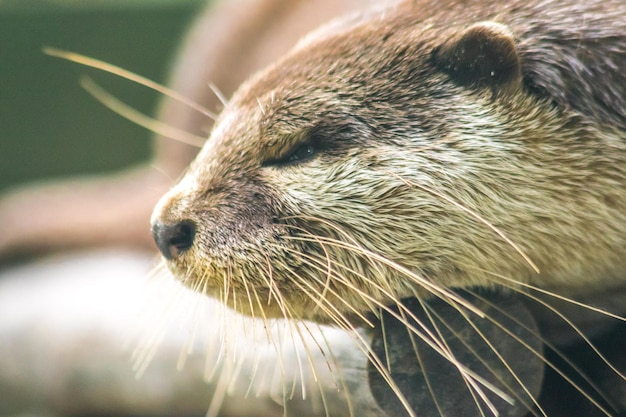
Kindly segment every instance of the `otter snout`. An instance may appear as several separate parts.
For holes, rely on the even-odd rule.
[[[152,232],[154,240],[159,250],[167,260],[172,260],[177,258],[183,253],[192,247],[194,241],[196,230],[196,226],[194,222],[186,220],[171,224],[162,223],[156,219],[152,224]]]

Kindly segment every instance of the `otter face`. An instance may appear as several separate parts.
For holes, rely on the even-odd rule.
[[[512,34],[501,24],[485,22],[454,30],[430,21],[419,23],[402,11],[309,42],[243,85],[224,111],[208,141],[180,183],[164,196],[155,210],[152,222],[155,239],[171,270],[190,288],[219,298],[238,312],[259,317],[287,317],[345,324],[407,296],[446,295],[449,287],[492,286],[494,273],[526,281],[536,268],[526,250],[549,248],[555,236],[529,230],[538,216],[569,215],[580,207],[557,202],[577,200],[579,189],[542,190],[541,199],[553,198],[554,213],[510,209],[537,196],[536,180],[555,168],[553,164],[536,164],[546,171],[523,165],[528,137],[539,139],[572,123],[548,102],[526,93],[522,86],[520,60]],[[542,258],[558,269],[557,257],[564,258],[558,248]],[[533,158],[552,157],[540,149]]]

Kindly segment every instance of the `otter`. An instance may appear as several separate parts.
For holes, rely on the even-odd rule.
[[[291,53],[244,84],[226,106],[208,141],[179,184],[160,200],[152,219],[154,237],[170,268],[189,285],[198,285],[217,296],[227,276],[232,292],[228,304],[247,297],[244,282],[266,301],[275,290],[296,317],[328,322],[329,317],[306,292],[311,290],[351,319],[356,311],[370,310],[370,302],[396,297],[445,293],[442,288],[497,285],[509,279],[566,293],[606,291],[624,284],[626,215],[625,88],[620,64],[626,60],[625,7],[619,2],[492,4],[475,1],[446,3],[441,12],[429,2],[405,2],[331,24],[305,38]],[[262,308],[270,316],[283,316],[276,302]],[[237,303],[239,311],[249,313],[247,303]],[[354,292],[354,285],[368,295]]]
[[[173,274],[193,289],[218,298],[240,313],[264,319],[312,320],[345,328],[373,327],[372,358],[375,370],[402,400],[400,405],[381,402],[388,415],[415,415],[415,386],[397,380],[397,367],[415,363],[416,328],[434,312],[446,319],[459,312],[470,332],[466,314],[497,316],[501,309],[522,317],[526,308],[507,298],[513,293],[532,300],[543,294],[551,308],[555,295],[624,313],[626,204],[626,77],[621,69],[626,63],[626,6],[619,1],[538,1],[486,2],[477,0],[407,1],[381,3],[326,25],[303,38],[290,52],[245,82],[226,104],[205,146],[177,185],[160,200],[151,219],[154,239]],[[229,87],[241,73],[211,79],[216,67],[233,62],[216,60],[198,65],[211,48],[199,48],[205,31],[197,30],[177,67],[179,86],[194,92],[209,81]],[[285,15],[311,17],[306,25],[289,27],[292,35],[341,12],[364,7],[357,2],[337,2],[334,11],[307,13],[324,8],[300,2],[284,11],[279,0],[239,13],[265,16],[259,26],[268,39],[273,38],[272,20]],[[212,123],[167,101],[161,114],[165,120],[198,133]],[[552,327],[562,316],[531,311],[543,333],[518,338],[523,351],[539,351],[528,339],[553,341]],[[27,233],[18,227],[0,237],[0,248],[14,248],[49,236],[53,247],[60,233]],[[122,220],[140,217],[147,204],[127,209],[134,217],[116,215],[117,227],[103,226],[108,233],[128,232]],[[618,388],[609,408],[594,402],[593,409],[609,414],[625,410]],[[518,333],[533,327],[526,319],[511,323],[501,316],[495,322]],[[428,329],[441,356],[445,356],[443,329]],[[80,227],[80,244],[98,235],[98,229]],[[558,311],[572,309],[586,320],[583,307],[564,300]],[[507,415],[523,415],[536,405],[532,398]],[[533,398],[541,378],[521,378]],[[479,380],[460,365],[456,365],[467,384]],[[262,67],[253,53],[240,68]],[[143,184],[140,188],[163,188],[162,180]],[[453,415],[475,415],[472,411],[456,409]],[[592,320],[584,330],[598,328],[598,320]],[[274,54],[260,52],[265,62]]]
[[[455,1],[395,1],[334,21],[305,37],[285,56],[245,82],[226,105],[203,149],[180,181],[158,203],[152,218],[153,236],[170,270],[191,288],[217,298],[240,313],[256,317],[307,320],[350,328],[366,323],[391,305],[408,315],[403,299],[442,300],[456,308],[467,307],[454,290],[478,288],[512,291],[534,288],[563,297],[610,298],[608,294],[623,294],[626,282],[626,79],[626,6],[621,1],[497,2]]]

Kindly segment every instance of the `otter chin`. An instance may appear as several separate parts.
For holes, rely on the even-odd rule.
[[[513,288],[527,284],[563,295],[606,293],[626,284],[626,72],[626,4],[621,1],[539,2],[526,0],[506,2],[462,1],[431,2],[404,1],[337,20],[302,39],[291,52],[244,83],[224,108],[207,142],[180,182],[159,201],[152,218],[153,236],[171,271],[191,289],[216,297],[243,314],[259,317],[282,317],[345,324],[365,319],[369,313],[407,297],[453,299],[452,288]]]

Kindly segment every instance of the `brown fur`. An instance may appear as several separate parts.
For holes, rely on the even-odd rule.
[[[319,307],[315,294],[347,316],[370,310],[373,303],[432,293],[402,268],[441,287],[492,286],[504,277],[565,293],[602,292],[623,284],[626,254],[626,145],[624,129],[626,76],[618,69],[626,65],[626,9],[621,2],[508,2],[504,5],[478,1],[433,3],[408,1],[376,13],[366,13],[317,31],[288,55],[244,84],[223,112],[209,140],[180,183],[159,204],[154,217],[156,223],[192,222],[198,227],[192,247],[169,262],[174,272],[191,285],[216,296],[231,291],[227,302],[246,314],[256,313],[247,300],[251,290],[258,293],[266,316],[284,316],[284,306],[266,302],[277,290],[294,317],[333,322]],[[478,23],[476,37],[486,36],[487,49],[474,55],[459,55],[452,46]],[[276,163],[307,140],[319,148],[316,157],[298,164]],[[494,228],[519,247],[516,251]],[[345,242],[341,248],[323,239]],[[488,58],[494,67],[480,67]],[[310,241],[296,240],[304,232]],[[488,77],[495,71],[506,76]],[[499,24],[479,25],[488,20]]]
[[[173,88],[213,111],[221,106],[207,85],[210,81],[228,96],[249,74],[276,60],[242,86],[227,106],[203,150],[180,183],[163,198],[154,213],[155,231],[171,261],[170,268],[192,288],[218,297],[242,313],[256,316],[306,318],[349,326],[404,296],[449,296],[448,287],[533,285],[605,306],[615,303],[613,311],[623,314],[623,299],[626,264],[626,195],[626,8],[622,1],[405,1],[400,5],[376,6],[317,30],[281,59],[276,61],[302,34],[333,16],[365,7],[362,1],[260,0],[243,6],[225,0],[217,10],[200,17],[174,69]],[[125,243],[148,245],[147,219],[158,194],[169,186],[167,176],[148,167],[119,178],[85,182],[82,188],[47,188],[15,194],[0,201],[0,257],[35,249]],[[161,107],[161,120],[192,133],[206,136],[213,123],[206,117],[168,98]],[[177,177],[197,151],[159,137],[155,164],[170,177]],[[181,225],[195,225],[194,245],[186,247],[158,236],[164,226]],[[298,163],[284,162],[294,151],[307,150],[306,144],[314,145],[315,157]],[[562,311],[573,306],[564,303],[557,308]]]

